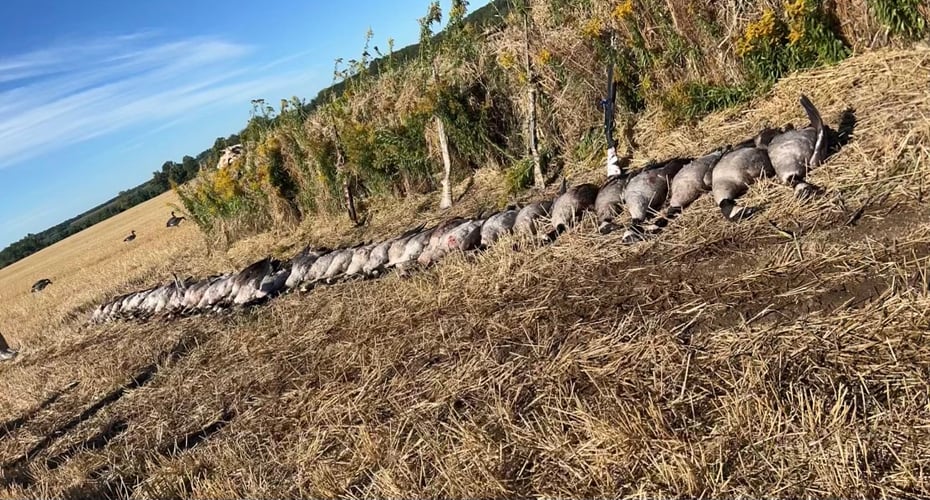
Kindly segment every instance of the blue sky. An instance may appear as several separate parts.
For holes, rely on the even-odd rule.
[[[269,2],[174,0],[139,2],[120,0],[5,0],[0,33],[0,249],[30,233],[38,233],[149,179],[163,162],[197,154],[212,145],[215,138],[239,131],[247,121],[251,99],[262,98],[271,103],[294,96],[310,99],[331,82],[333,59],[359,57],[368,27],[374,30],[373,44],[386,51],[388,37],[394,38],[396,49],[417,41],[417,18],[424,16],[429,0],[366,0]],[[473,0],[470,11],[488,3],[484,0]],[[440,2],[446,14],[449,0]]]

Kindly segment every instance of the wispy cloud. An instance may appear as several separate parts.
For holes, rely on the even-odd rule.
[[[220,39],[202,37],[179,40],[160,40],[152,33],[140,33],[65,45],[59,45],[10,57],[0,57],[0,168],[19,163],[41,154],[133,126],[149,124],[156,128],[180,119],[186,114],[221,102],[240,102],[246,105],[251,98],[264,97],[270,92],[286,92],[305,79],[307,74],[274,72],[275,68],[295,56],[261,64],[249,65],[254,48]]]

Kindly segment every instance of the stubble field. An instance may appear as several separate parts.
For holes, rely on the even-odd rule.
[[[504,243],[478,255],[449,257],[434,269],[411,276],[343,284],[284,296],[254,311],[143,323],[84,324],[88,310],[105,298],[167,279],[234,269],[267,254],[287,256],[308,240],[330,245],[384,237],[418,221],[440,220],[425,198],[377,210],[369,227],[350,231],[341,219],[314,221],[290,234],[261,234],[225,249],[207,243],[192,225],[164,228],[173,194],[164,195],[0,271],[0,329],[23,352],[17,361],[0,366],[0,497],[305,497],[696,496],[925,497],[930,495],[930,228],[927,196],[930,162],[930,49],[875,51],[833,67],[792,76],[763,98],[688,126],[658,134],[649,115],[637,125],[635,165],[673,155],[703,153],[718,145],[738,142],[764,125],[807,124],[797,100],[801,91],[811,97],[831,127],[845,120],[853,139],[810,177],[828,191],[821,198],[799,203],[785,187],[769,181],[754,186],[744,203],[766,206],[756,218],[737,224],[726,223],[705,196],[655,240],[627,248],[618,234],[599,236],[590,220],[551,246],[514,252]],[[500,200],[499,174],[481,170],[453,214],[469,214]],[[571,182],[600,181],[600,159],[565,166]],[[41,294],[31,295],[28,286],[43,276],[56,282]],[[121,241],[131,228],[140,235],[131,245]]]

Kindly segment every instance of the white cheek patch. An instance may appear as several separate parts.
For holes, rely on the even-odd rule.
[[[745,211],[745,207],[739,206],[735,206],[731,212],[731,219],[738,219],[742,218]]]
[[[796,193],[800,193],[805,191],[811,189],[811,185],[809,183],[801,181],[796,185],[795,185],[794,189]]]

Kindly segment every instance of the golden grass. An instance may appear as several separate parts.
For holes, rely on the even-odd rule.
[[[318,288],[307,294],[285,296],[252,313],[84,328],[67,314],[112,293],[163,279],[174,269],[200,275],[272,252],[286,254],[307,238],[331,244],[389,235],[417,220],[436,219],[435,197],[412,199],[397,207],[377,207],[371,227],[348,231],[346,221],[314,221],[290,237],[263,235],[211,257],[191,227],[171,236],[154,229],[131,255],[119,243],[133,215],[126,213],[0,273],[4,290],[18,289],[2,319],[24,355],[0,369],[0,420],[10,432],[0,431],[1,496],[257,497],[670,497],[927,497],[930,493],[930,349],[926,333],[930,318],[930,213],[925,200],[930,163],[930,49],[884,50],[857,56],[835,67],[791,76],[754,103],[703,120],[697,127],[653,135],[649,116],[638,125],[635,163],[739,141],[767,122],[805,124],[797,95],[805,91],[833,127],[844,108],[853,107],[857,120],[853,141],[811,176],[829,194],[800,204],[786,188],[770,181],[754,186],[745,203],[767,205],[758,218],[734,225],[724,222],[708,196],[700,200],[657,239],[634,247],[621,246],[619,235],[599,236],[590,221],[549,247],[513,252],[503,243],[478,256],[451,257],[424,274]],[[498,175],[485,171],[454,211],[465,214],[502,201]],[[28,287],[38,267],[62,273],[45,297],[29,297]],[[567,165],[572,182],[601,179],[600,158],[593,164]],[[135,212],[163,226],[165,197]],[[41,402],[73,381],[80,383],[43,408]],[[110,253],[97,263],[78,248]]]

